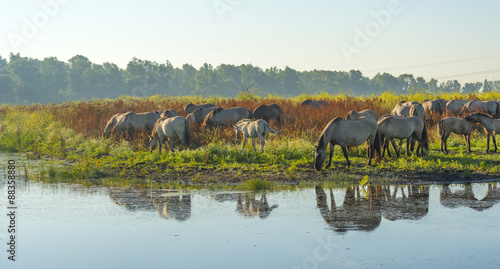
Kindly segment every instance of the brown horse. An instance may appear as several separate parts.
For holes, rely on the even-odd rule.
[[[453,133],[460,135],[464,135],[466,143],[467,150],[470,154],[471,151],[470,146],[470,136],[472,129],[474,125],[471,121],[468,121],[464,119],[452,117],[448,117],[438,122],[438,132],[440,136],[441,142],[441,152],[448,154],[447,144],[447,140],[450,134]]]
[[[187,114],[191,113],[198,109],[202,108],[215,107],[215,105],[214,104],[208,103],[197,105],[195,105],[191,103],[186,105],[183,108],[184,112]]]
[[[252,112],[248,109],[241,107],[236,107],[234,108],[225,109],[223,108],[217,108],[211,111],[204,119],[203,126],[208,127],[213,127],[226,126],[228,127],[233,125],[237,122],[242,119],[249,118],[253,118]]]
[[[161,148],[163,144],[165,139],[168,139],[170,146],[171,151],[174,152],[172,138],[177,137],[181,140],[182,144],[187,148],[189,145],[190,140],[189,127],[189,123],[186,118],[181,116],[177,116],[172,118],[160,118],[155,125],[150,138],[150,151],[152,152],[159,145],[159,152],[161,155]]]
[[[190,124],[199,123],[197,124],[202,124],[206,116],[213,110],[217,108],[218,107],[209,107],[207,108],[200,108],[191,113],[186,117],[190,123]]]
[[[353,120],[345,120],[339,117],[330,121],[324,129],[318,141],[315,152],[315,170],[320,171],[326,158],[326,149],[329,143],[330,145],[330,149],[329,162],[326,168],[331,166],[334,147],[335,145],[339,145],[342,149],[347,162],[348,167],[350,167],[350,162],[347,153],[347,147],[355,147],[367,142],[369,143],[368,157],[369,157],[368,165],[370,165],[373,157],[379,160],[380,150],[380,138],[377,123],[372,117],[363,117]]]
[[[327,102],[323,100],[314,101],[307,99],[300,104],[303,106],[308,106],[316,108],[327,107],[329,106],[328,102]]]
[[[264,120],[260,119],[256,120],[252,120],[244,119],[237,122],[234,126],[236,133],[237,138],[239,132],[243,133],[243,144],[242,148],[244,148],[246,144],[247,138],[250,137],[252,142],[252,145],[255,151],[256,151],[254,139],[258,137],[261,142],[261,153],[265,145],[265,140],[268,133],[276,134],[277,132],[273,129],[269,127],[268,123]]]
[[[490,142],[490,135],[492,138],[495,149],[494,152],[497,152],[497,148],[495,135],[500,132],[500,120],[498,119],[494,119],[490,116],[485,114],[479,113],[475,113],[465,117],[465,120],[471,121],[475,123],[477,122],[478,123],[483,126],[487,134],[487,147],[486,152],[490,151],[489,150]]]
[[[269,105],[262,105],[257,108],[253,111],[254,118],[257,119],[262,119],[268,122],[272,119],[277,121],[279,125],[281,122],[281,108],[276,104],[271,104]]]
[[[154,112],[147,112],[143,113],[127,112],[117,117],[117,122],[112,129],[111,133],[115,133],[119,136],[124,132],[128,133],[130,139],[132,139],[135,132],[146,130],[148,131],[152,131],[157,121],[162,113],[162,111],[156,111]]]
[[[361,117],[366,116],[372,117],[376,122],[379,119],[377,113],[372,110],[368,109],[366,109],[359,112],[352,110],[347,113],[346,118],[347,120],[358,119]]]
[[[380,135],[385,139],[383,146],[382,156],[384,156],[385,151],[388,147],[389,142],[391,142],[394,148],[397,148],[392,138],[403,139],[408,139],[411,137],[419,142],[416,153],[418,157],[424,149],[427,151],[429,150],[428,145],[428,141],[427,130],[424,121],[418,117],[412,116],[414,117],[398,118],[392,117],[388,117],[382,120],[379,124]],[[407,142],[407,155],[410,155],[409,144]],[[395,152],[398,157],[400,156],[398,151]]]

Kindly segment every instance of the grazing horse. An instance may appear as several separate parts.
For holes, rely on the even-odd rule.
[[[420,118],[425,121],[426,116],[426,112],[425,109],[422,104],[414,104],[410,106],[409,115],[410,116],[415,116]]]
[[[347,113],[346,118],[348,120],[359,119],[360,117],[367,116],[371,117],[376,121],[378,121],[378,117],[377,113],[372,110],[368,109],[366,109],[359,112],[352,110]]]
[[[201,108],[215,107],[215,105],[210,103],[201,104],[199,105],[195,105],[191,103],[186,105],[183,108],[184,112],[188,114],[193,112],[198,109]]]
[[[402,119],[406,118],[408,116],[401,116],[390,114],[384,114],[384,115],[380,117],[377,123],[379,124],[385,119],[389,117],[392,117]],[[400,139],[400,144],[399,142],[400,149],[402,148],[402,144],[404,139]],[[385,140],[385,138],[383,137],[381,137],[381,145],[383,145]],[[389,147],[387,150],[389,156],[392,156],[390,152]],[[394,147],[393,147],[395,151],[399,151],[399,149]],[[393,145],[394,145],[392,142],[390,143]]]
[[[468,121],[464,119],[452,117],[448,117],[438,122],[438,132],[440,136],[441,142],[441,151],[448,155],[447,140],[450,134],[453,133],[460,135],[464,135],[464,138],[466,142],[467,151],[470,153],[471,152],[470,145],[470,136],[472,129],[474,125],[471,121]]]
[[[436,114],[441,115],[444,111],[446,101],[443,99],[434,99],[430,100],[426,100],[422,101],[422,105],[426,111],[429,111],[429,114]]]
[[[378,160],[380,155],[380,138],[377,123],[373,118],[365,116],[354,120],[345,120],[339,117],[330,121],[324,129],[318,141],[315,151],[315,170],[320,171],[326,158],[326,149],[329,143],[330,145],[329,164],[325,167],[328,168],[331,166],[334,147],[336,145],[341,146],[344,156],[346,160],[349,169],[351,163],[348,158],[346,147],[356,147],[368,140],[369,146],[368,154],[369,158],[368,165],[370,165],[375,153],[376,160]]]
[[[222,108],[217,108],[208,113],[203,122],[203,126],[208,127],[213,127],[226,126],[228,127],[233,125],[240,120],[247,118],[253,118],[252,112],[248,109],[241,107],[237,107],[233,108],[226,109]]]
[[[175,110],[171,109],[169,109],[165,110],[161,115],[161,118],[169,118],[173,117],[178,116],[177,112]]]
[[[177,116],[172,118],[160,118],[155,125],[149,140],[150,144],[150,149],[151,153],[155,149],[158,144],[159,148],[159,152],[161,155],[161,148],[166,138],[168,138],[170,146],[171,151],[174,152],[174,149],[172,139],[177,136],[185,147],[188,147],[190,138],[189,129],[189,123],[187,119],[181,116]]]
[[[218,107],[210,107],[206,108],[200,108],[191,113],[187,116],[187,118],[190,123],[190,124],[199,123],[197,124],[202,124],[206,116],[213,110],[217,108]]]
[[[153,112],[147,112],[143,113],[127,112],[119,116],[119,120],[113,128],[112,132],[117,134],[119,136],[124,132],[128,133],[130,139],[134,138],[133,137],[133,132],[145,130],[149,131],[153,130],[156,122],[160,117],[163,111],[157,111]]]
[[[257,119],[262,119],[268,122],[272,119],[277,120],[279,125],[281,122],[281,108],[276,104],[272,104],[268,105],[262,105],[257,108],[253,111],[254,118]]]
[[[458,116],[462,109],[465,104],[469,102],[470,101],[465,99],[463,100],[451,100],[446,103],[446,111],[451,114]]]
[[[303,106],[308,106],[316,108],[327,107],[329,106],[328,102],[327,102],[323,100],[314,101],[307,99],[300,104]]]
[[[410,114],[410,109],[412,105],[414,105],[421,104],[415,101],[408,102],[406,101],[400,101],[393,109],[391,113],[391,114],[399,116],[409,116]]]
[[[122,116],[126,113],[117,113],[109,120],[108,121],[105,127],[103,134],[103,138],[108,138],[112,132],[117,123],[124,117]]]
[[[416,153],[418,157],[421,151],[425,150],[429,151],[428,144],[427,130],[424,121],[418,117],[412,116],[414,117],[400,118],[388,117],[381,121],[379,124],[380,135],[385,139],[383,146],[382,156],[384,156],[385,151],[388,147],[389,141],[391,142],[394,148],[396,148],[395,144],[392,138],[405,139],[412,138],[419,142]],[[407,142],[407,155],[410,155],[409,144]],[[397,157],[401,156],[398,151],[396,151]]]
[[[487,147],[486,152],[490,151],[489,150],[490,142],[490,136],[492,136],[493,143],[495,148],[494,152],[497,152],[497,148],[495,135],[500,132],[500,120],[498,119],[494,119],[490,116],[482,113],[475,113],[465,117],[465,120],[471,121],[475,123],[477,122],[484,127],[484,129],[487,133]]]
[[[472,100],[465,104],[459,114],[462,118],[472,113],[485,113],[493,117],[497,117],[499,114],[499,104],[495,101],[482,101]]]
[[[252,142],[252,145],[255,151],[256,151],[254,139],[257,137],[261,140],[261,151],[262,153],[265,144],[265,140],[267,133],[277,134],[277,133],[274,129],[270,128],[266,121],[261,119],[255,120],[244,119],[237,122],[234,126],[237,138],[240,132],[243,133],[243,144],[242,148],[244,148],[246,144],[247,138],[250,137]]]

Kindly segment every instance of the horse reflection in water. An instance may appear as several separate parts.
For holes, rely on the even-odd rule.
[[[331,207],[329,207],[327,194],[325,192],[320,186],[315,186],[317,205],[323,218],[328,225],[338,232],[344,232],[351,230],[373,231],[380,225],[382,213],[381,208],[381,196],[379,192],[380,187],[369,187],[365,190],[363,190],[367,195],[360,195],[360,190],[359,186],[351,187],[346,188],[344,201],[342,206],[336,206],[332,190],[330,188],[330,193]]]
[[[267,218],[274,209],[279,206],[275,204],[270,207],[267,200],[266,193],[261,193],[260,200],[256,199],[256,193],[239,192],[241,193],[218,193],[213,196],[215,200],[222,203],[223,202],[236,201],[236,211],[242,215],[249,218],[254,217],[263,218],[261,219]]]
[[[500,192],[496,184],[488,183],[488,189],[484,197],[479,200],[476,198],[472,188],[472,184],[469,183],[465,185],[463,190],[452,191],[449,186],[449,183],[441,187],[440,194],[440,201],[442,205],[448,208],[468,207],[477,211],[482,211],[488,209],[492,207],[500,201]]]
[[[380,225],[382,216],[388,220],[393,221],[401,219],[418,220],[427,215],[429,208],[429,187],[407,186],[406,195],[403,187],[395,186],[392,192],[390,186],[365,187],[355,186],[346,187],[344,200],[342,206],[336,206],[332,188],[330,192],[331,207],[329,207],[327,193],[319,186],[315,186],[317,205],[323,218],[328,225],[338,232],[345,232],[350,230],[373,231]],[[400,189],[401,195],[397,196]]]
[[[383,217],[388,220],[393,221],[402,219],[411,220],[417,220],[423,218],[429,211],[429,186],[418,186],[412,185],[406,187],[407,191],[406,194],[403,186],[395,186],[392,194],[389,186],[383,188],[384,190],[385,200],[383,204]],[[401,196],[397,197],[398,190],[401,190]]]
[[[110,197],[115,203],[131,211],[157,211],[159,215],[166,219],[174,219],[180,221],[185,221],[191,217],[191,195],[188,193],[180,193],[161,190],[147,190],[130,188],[128,189],[110,189]]]
[[[237,206],[236,210],[241,214],[246,217],[250,217],[267,218],[270,214],[272,210],[278,207],[278,205],[269,206],[265,193],[261,194],[260,200],[256,200],[255,193],[244,193],[240,194],[237,194]]]

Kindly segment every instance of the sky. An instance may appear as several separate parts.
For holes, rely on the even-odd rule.
[[[163,63],[168,60],[177,68],[188,62],[197,68],[207,63],[217,66],[221,64],[250,64],[264,68],[277,67],[283,69],[287,66],[300,71],[311,70],[324,70],[347,71],[354,69],[362,71],[365,76],[373,77],[377,72],[398,75],[408,73],[428,79],[437,78],[440,82],[455,78],[462,83],[489,80],[500,80],[500,35],[497,30],[500,25],[500,1],[454,1],[368,0],[346,1],[322,0],[155,0],[134,1],[130,0],[34,0],[12,1],[0,0],[0,56],[7,59],[10,53],[19,53],[23,56],[41,59],[52,56],[65,61],[78,54],[86,56],[94,63],[112,62],[124,68],[133,57]]]

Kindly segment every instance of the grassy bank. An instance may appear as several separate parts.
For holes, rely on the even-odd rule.
[[[171,187],[218,185],[235,185],[253,189],[270,188],[268,181],[293,185],[298,184],[313,184],[317,182],[353,182],[367,177],[371,181],[442,181],[462,179],[467,180],[498,176],[500,171],[500,160],[498,154],[485,153],[486,143],[483,133],[475,132],[471,140],[472,154],[463,153],[465,143],[462,138],[453,136],[448,140],[449,156],[439,152],[439,140],[435,125],[439,118],[432,118],[429,125],[430,152],[427,156],[417,157],[385,158],[378,164],[367,166],[365,147],[351,149],[348,156],[353,164],[349,170],[339,147],[333,155],[334,168],[317,172],[313,169],[314,145],[325,124],[334,117],[344,117],[349,110],[374,109],[379,115],[388,114],[399,100],[421,100],[437,98],[428,94],[396,95],[388,92],[379,96],[357,98],[341,95],[300,96],[296,98],[286,98],[271,96],[264,98],[248,94],[242,95],[235,99],[188,97],[165,98],[160,96],[148,98],[125,98],[110,100],[95,100],[88,102],[68,102],[56,105],[0,106],[0,150],[10,152],[30,152],[33,157],[45,159],[43,176],[38,176],[39,180],[50,182],[75,182],[102,186],[130,185],[148,187],[154,185],[167,185]],[[210,102],[223,107],[242,106],[253,110],[261,104],[277,103],[281,106],[284,114],[283,125],[277,126],[271,122],[278,131],[277,135],[268,137],[264,153],[254,152],[250,145],[243,149],[231,129],[216,131],[206,131],[194,125],[191,130],[193,143],[188,150],[180,152],[149,152],[146,141],[146,134],[140,134],[131,142],[118,139],[102,139],[101,134],[107,120],[116,113],[132,110],[137,112],[180,108],[188,102],[198,103]],[[307,98],[327,100],[331,106],[323,109],[304,109],[299,104]],[[500,94],[491,94],[462,96],[457,94],[439,95],[446,99],[500,99]]]

